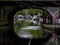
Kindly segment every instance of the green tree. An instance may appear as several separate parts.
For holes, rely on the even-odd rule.
[[[17,12],[16,15],[23,14],[33,14],[38,13],[36,14],[40,13],[43,13],[43,10],[39,9],[35,9],[31,8],[32,9],[24,9]]]

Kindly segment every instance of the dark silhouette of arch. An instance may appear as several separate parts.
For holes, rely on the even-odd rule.
[[[27,42],[31,39],[23,39],[18,37],[15,33],[13,29],[14,28],[13,25],[13,19],[16,12],[20,10],[27,9],[28,8],[29,10],[29,7],[24,6],[26,7],[15,6],[17,7],[9,13],[8,17],[8,21],[10,24],[11,26],[12,24],[12,29],[7,32],[9,38],[10,38],[16,42],[16,44],[26,45],[24,44],[28,45],[28,43]],[[43,38],[39,39],[34,40],[36,39],[32,39],[32,43],[30,44],[34,44],[34,42],[38,42],[38,44],[41,44],[48,41],[52,34],[49,33],[49,37],[48,35],[46,39]],[[45,10],[41,8],[44,12]],[[51,17],[50,18],[52,21]],[[37,9],[37,8],[36,7],[36,9]],[[50,14],[50,16],[51,16],[51,15]],[[45,20],[45,17],[44,18]],[[41,41],[41,42],[40,43],[40,41]]]
[[[15,45],[21,45],[19,44],[24,45],[28,45],[27,42],[31,39],[23,39],[18,37],[15,33],[13,27],[14,29],[13,24],[13,18],[16,12],[23,9],[30,8],[30,6],[23,6],[25,5],[19,6],[20,4],[19,5],[15,3],[16,4],[16,8],[15,8],[10,12],[9,12],[8,16],[7,20],[8,18],[8,22],[11,28],[8,30],[4,31],[2,35],[3,35],[4,39],[8,41],[7,42],[9,45],[11,41],[12,43],[10,44]],[[47,35],[47,38],[43,39],[45,38],[39,39],[35,39],[37,40],[33,39],[31,44],[34,44],[34,42],[38,42],[38,44],[40,44],[44,43],[48,41],[52,34],[50,32],[48,37]],[[32,6],[31,6],[31,8],[37,8]],[[46,11],[44,9],[40,8],[38,8],[43,10]],[[7,34],[6,34],[5,33],[7,32]],[[6,36],[6,35],[7,35],[7,39]],[[11,3],[10,2],[10,4],[11,4]],[[49,13],[49,12],[48,11],[48,13]],[[37,44],[36,43],[36,45],[37,45]]]

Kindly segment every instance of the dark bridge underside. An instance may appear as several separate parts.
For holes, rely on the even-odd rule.
[[[42,1],[44,2],[40,1],[41,2],[37,1],[32,2],[34,1],[18,1],[12,2],[14,1],[10,2],[12,1],[7,1],[5,2],[0,2],[0,5],[7,6],[5,5],[10,6],[8,5],[12,6],[16,5],[27,6],[32,6],[30,7],[39,6],[52,6],[53,7],[60,6],[60,2],[56,2],[48,1]]]

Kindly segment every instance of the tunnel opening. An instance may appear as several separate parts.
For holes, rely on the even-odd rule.
[[[10,24],[12,24],[12,26],[13,27],[12,30],[8,31],[8,34],[10,38],[16,40],[18,44],[19,42],[24,42],[26,44],[30,39],[27,38],[27,39],[25,39],[24,38],[23,39],[19,37],[14,30],[14,17],[17,11],[18,12],[20,10],[21,11],[21,10],[30,9],[30,8],[27,8],[25,7],[25,9],[24,8],[18,8],[19,6],[15,9],[13,11],[10,12],[10,15],[8,16],[8,20],[10,22]],[[44,16],[41,16],[41,18],[43,18],[44,19],[43,22],[39,22],[43,24],[52,24],[52,18],[51,18],[51,15],[48,13],[48,11],[41,9],[42,10],[47,12],[49,16],[46,17],[46,16],[44,17]],[[38,38],[36,39],[38,42],[41,40],[42,42],[37,44],[41,44],[44,43],[45,41],[48,41],[51,36],[50,32],[48,35],[46,39],[44,39],[44,37],[40,39],[40,38]],[[46,18],[48,18],[48,22],[46,23]],[[33,43],[35,39],[32,40]],[[37,9],[37,8],[33,8],[33,9]],[[43,14],[44,15],[45,12]],[[40,40],[38,41],[38,39]],[[46,40],[44,41],[44,40]],[[20,44],[22,44],[20,43]],[[14,11],[14,12],[13,12]],[[46,14],[45,14],[46,15]],[[48,17],[49,17],[49,18]],[[50,21],[49,21],[50,20]],[[50,36],[49,35],[50,35]],[[32,43],[31,44],[32,44]]]
[[[25,44],[27,44],[25,41],[27,41],[28,43],[29,39],[27,40],[27,39],[26,40],[24,38],[23,39],[19,37],[18,35],[14,32],[14,17],[17,11],[18,12],[20,10],[21,11],[21,10],[30,9],[30,7],[27,8],[27,7],[23,8],[22,7],[20,8],[20,6],[18,6],[16,8],[10,12],[8,17],[8,21],[12,28],[10,29],[10,31],[8,31],[8,34],[9,36],[8,37],[10,37],[12,39],[15,40],[16,42],[20,44],[23,44],[18,42],[21,42],[21,41],[24,42]],[[48,24],[49,25],[49,24],[52,24],[52,19],[51,16],[48,11],[45,10],[43,10],[44,11],[42,15],[41,18],[43,18],[43,21],[42,22],[39,22],[43,24]],[[38,42],[38,44],[41,44],[46,41],[43,41],[43,40],[48,40],[51,37],[51,34],[50,33],[48,33],[49,36],[47,36],[47,38],[45,39],[44,38],[40,39],[40,38],[36,39],[36,40],[34,39],[32,41],[34,43],[34,40]],[[46,19],[48,18],[48,22],[46,22]],[[39,43],[40,40],[42,40],[42,41],[41,41],[42,43]],[[33,9],[38,9],[38,8],[33,8]],[[46,11],[48,14],[45,13],[45,11]],[[44,30],[44,27],[42,26],[43,29]],[[48,15],[47,17],[45,15]],[[42,9],[41,9],[42,10]],[[34,14],[35,15],[35,14]],[[49,20],[50,19],[50,20]],[[36,26],[36,25],[35,25]],[[39,39],[39,40],[38,39]],[[42,42],[43,41],[43,42]]]
[[[7,11],[8,12],[8,14],[5,12],[3,15],[6,15],[7,14],[7,22],[9,23],[7,24],[10,27],[6,29],[4,28],[4,29],[1,29],[1,34],[3,38],[3,41],[2,40],[3,44],[6,44],[6,43],[10,44],[10,42],[12,42],[12,44],[15,44],[16,45],[17,44],[25,45],[25,44],[28,45],[27,43],[30,39],[27,39],[26,40],[24,38],[23,39],[17,36],[17,34],[14,32],[14,16],[17,11],[26,9],[26,8],[31,8],[31,7],[35,9],[36,8],[38,9],[39,8],[40,9],[39,7],[40,7],[40,4],[42,5],[47,6],[49,5],[49,6],[52,6],[48,4],[48,5],[45,5],[45,4],[40,2],[40,3],[37,2],[37,3],[36,2],[30,2],[28,3],[28,2],[26,3],[25,2],[23,3],[23,2],[18,2],[19,4],[16,4],[16,1],[15,4],[13,3],[8,2],[8,4],[6,3],[6,5],[11,5],[12,6],[12,4],[13,4],[13,6],[16,6],[16,8],[14,7],[14,9],[11,10],[11,11],[9,10]],[[44,27],[42,26],[44,30],[44,28],[46,28],[47,25],[48,27],[53,27],[53,29],[52,30],[55,30],[55,32],[54,32],[55,33],[55,32],[58,32],[56,34],[58,33],[60,35],[59,33],[60,31],[59,30],[60,30],[60,28],[59,28],[59,24],[57,23],[58,25],[57,26],[56,25],[53,25],[51,26],[51,25],[49,26],[49,24],[51,24],[51,23],[46,23],[46,17],[45,16],[40,16],[44,18],[43,23],[41,22],[39,23],[46,24]],[[46,39],[42,38],[42,39],[39,39],[39,40],[37,39],[36,40],[34,39],[32,41],[31,45],[33,44],[33,45],[35,45],[35,42],[37,41],[38,45],[40,44],[41,45],[42,43],[47,42],[50,38],[51,37],[51,33],[48,34],[49,36],[48,35]],[[51,18],[51,20],[52,20],[51,15],[48,16],[50,17],[49,19]],[[6,43],[4,42],[5,40],[8,40]],[[5,4],[3,4],[3,8],[5,6]],[[2,25],[2,27],[7,25]],[[58,27],[58,28],[55,28],[55,27]],[[2,30],[5,30],[5,31],[2,31]],[[46,9],[47,12],[49,13]],[[31,5],[30,3],[32,3]],[[41,40],[41,43],[40,43]],[[24,43],[24,44],[21,43]],[[18,5],[20,5],[18,6]],[[49,28],[48,29],[49,30]],[[6,34],[6,33],[8,33]],[[47,34],[45,33],[45,34]],[[8,42],[8,41],[10,41]],[[35,4],[36,4],[36,5]],[[58,5],[57,5],[58,6]],[[55,8],[55,7],[54,7]],[[9,11],[10,11],[10,12]],[[5,13],[6,13],[6,14]],[[43,15],[44,15],[44,14]],[[52,21],[51,21],[52,22]],[[56,23],[56,22],[55,22]],[[47,24],[48,24],[48,25]],[[3,33],[2,33],[3,32]],[[37,44],[36,45],[37,45]]]
[[[53,21],[51,20],[51,16],[47,12],[42,10],[42,9],[24,9],[17,12],[14,17],[14,31],[16,32],[16,34],[19,32],[20,33],[19,31],[22,30],[22,29],[26,31],[26,30],[34,30],[37,27],[37,28],[40,27],[42,24],[52,24],[52,22],[51,21]],[[27,31],[27,32],[30,32],[30,33],[32,32],[33,33],[33,31]],[[36,32],[38,29],[36,29]],[[34,29],[32,29],[33,27]],[[43,29],[41,29],[43,31]],[[22,13],[22,12],[24,12]],[[30,13],[30,14],[29,14]],[[41,23],[42,23],[42,24]],[[35,27],[35,28],[34,27]],[[30,28],[31,28],[31,29]]]

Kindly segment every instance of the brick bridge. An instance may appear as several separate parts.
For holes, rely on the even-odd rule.
[[[6,44],[6,45],[12,44],[12,45],[20,44],[21,41],[23,42],[24,40],[23,41],[22,40],[20,41],[19,39],[17,39],[16,35],[14,34],[14,32],[13,32],[13,24],[12,23],[14,22],[12,20],[13,20],[13,17],[17,10],[17,8],[19,10],[18,8],[22,9],[22,8],[27,8],[28,6],[26,7],[26,5],[24,5],[24,3],[23,3],[23,6],[22,5],[8,6],[9,9],[6,10],[0,10],[0,13],[1,15],[0,15],[0,23],[4,22],[5,23],[0,25],[0,38],[1,40],[0,41],[1,41],[2,45],[5,45]],[[48,8],[47,7],[40,7],[43,8],[44,10],[47,10],[51,14],[51,16],[53,16],[52,13],[54,13],[55,16],[57,16],[57,10],[58,10],[58,7],[55,8],[55,7],[48,7]],[[48,26],[48,25],[44,25],[44,26]],[[50,25],[50,28],[52,25]],[[38,7],[37,5],[35,5],[36,6]],[[31,6],[29,5],[29,7]],[[11,7],[10,9],[9,7]],[[1,28],[2,26],[3,28]],[[4,5],[5,5],[5,2]],[[17,43],[15,44],[15,43]],[[20,3],[20,2],[19,2]],[[12,4],[13,5],[13,4]],[[33,5],[34,6],[34,5]],[[1,6],[2,7],[2,6]],[[3,6],[4,7],[4,6]],[[25,7],[24,6],[25,6]],[[19,41],[20,41],[20,42]],[[25,45],[25,44],[24,45]]]

